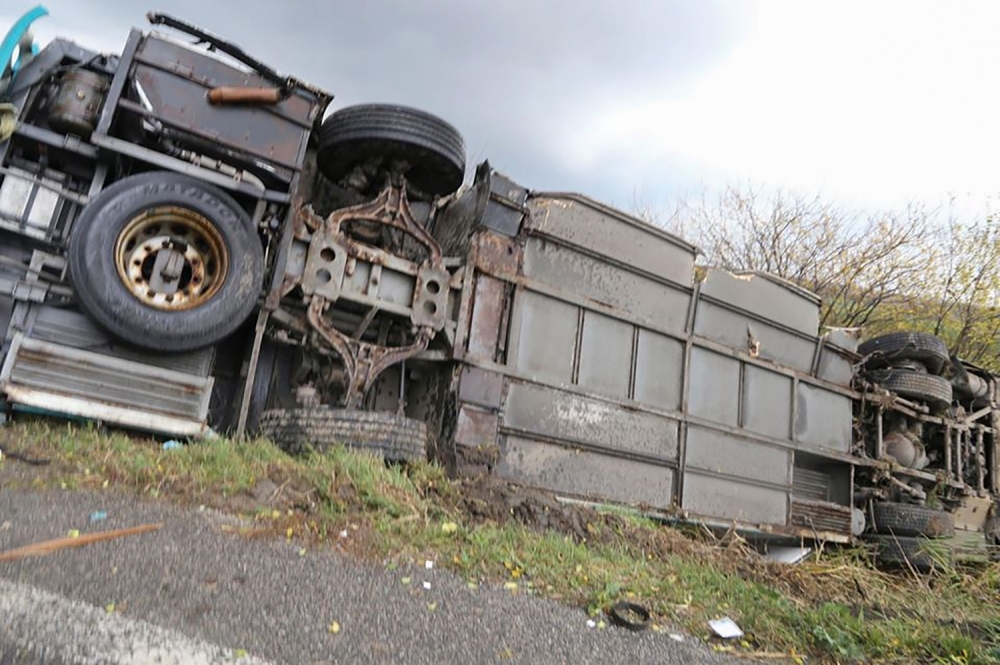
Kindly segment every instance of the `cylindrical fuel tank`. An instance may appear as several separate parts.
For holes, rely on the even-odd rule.
[[[48,122],[54,130],[87,138],[96,127],[101,110],[110,82],[110,77],[84,69],[76,69],[68,72],[63,76],[58,86],[49,109]]]

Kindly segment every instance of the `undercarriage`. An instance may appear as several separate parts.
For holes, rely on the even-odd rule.
[[[450,123],[415,108],[371,103],[329,111],[333,95],[263,64],[232,43],[172,17],[150,13],[149,21],[172,32],[131,30],[120,55],[98,54],[62,38],[36,50],[28,28],[45,13],[34,10],[5,39],[0,88],[0,385],[5,415],[37,412],[177,438],[266,436],[294,455],[341,445],[376,453],[391,462],[434,460],[456,475],[486,473],[548,490],[569,500],[627,504],[671,520],[686,520],[771,541],[869,542],[885,561],[929,570],[941,561],[922,547],[947,542],[947,552],[993,552],[998,485],[996,376],[951,356],[941,339],[904,331],[860,342],[853,330],[820,331],[818,297],[777,277],[696,266],[697,249],[678,237],[582,195],[531,191],[482,162],[468,179],[464,138]]]

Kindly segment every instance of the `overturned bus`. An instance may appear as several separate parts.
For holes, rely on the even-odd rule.
[[[629,504],[656,513],[769,538],[872,543],[884,560],[926,569],[958,550],[991,551],[995,543],[997,378],[952,356],[939,338],[904,331],[860,342],[849,330],[820,331],[818,297],[772,276],[696,267],[696,249],[683,239],[581,195],[534,192],[481,163],[467,183],[464,139],[452,125],[423,111],[392,105],[361,105],[326,113],[333,96],[301,80],[280,74],[226,40],[167,15],[149,14],[150,22],[171,32],[131,30],[120,54],[100,54],[61,38],[38,50],[29,26],[46,12],[37,7],[14,28],[0,47],[0,386],[5,413],[40,411],[173,437],[266,435],[290,452],[339,444],[376,451],[390,461],[433,458],[455,474],[490,473],[574,499]]]

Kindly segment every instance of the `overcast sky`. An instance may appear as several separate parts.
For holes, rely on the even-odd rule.
[[[964,210],[974,210],[1000,190],[1000,107],[1000,2],[669,0],[599,2],[592,0],[393,0],[243,0],[239,3],[204,0],[47,0],[51,15],[36,24],[42,42],[60,34],[101,50],[120,50],[131,25],[145,26],[146,9],[171,13],[229,38],[284,73],[294,74],[335,93],[334,107],[374,101],[416,105],[443,116],[465,133],[471,164],[488,157],[495,166],[533,189],[578,190],[627,209],[640,204],[667,207],[679,196],[741,182],[788,188],[854,206],[899,207],[912,200],[934,203],[956,194]],[[28,0],[3,0],[0,25],[7,25],[34,4]]]

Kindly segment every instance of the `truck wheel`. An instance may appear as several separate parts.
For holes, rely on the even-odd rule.
[[[323,121],[319,134],[318,164],[322,172],[332,181],[338,182],[356,167],[374,159],[388,166],[392,162],[406,163],[401,169],[408,182],[426,194],[440,196],[450,194],[460,187],[464,179],[466,159],[464,138],[454,127],[440,118],[420,110],[397,105],[367,104],[348,107],[336,111]]]
[[[911,537],[920,536],[931,538],[951,537],[955,535],[954,518],[951,513],[922,506],[890,502],[875,502],[873,506],[873,527],[877,533]]]
[[[125,178],[105,189],[86,206],[72,229],[69,250],[69,273],[80,307],[114,336],[138,347],[167,352],[189,351],[212,345],[238,330],[254,308],[263,282],[264,260],[261,242],[248,215],[230,196],[215,187],[187,176],[168,172],[151,172]]]
[[[341,444],[350,448],[374,453],[391,462],[409,462],[427,459],[428,431],[424,422],[398,415],[392,412],[372,412],[316,406],[269,410],[263,413],[260,420],[260,433],[288,453],[296,456],[311,451],[322,452],[332,446]]]
[[[951,404],[953,396],[953,390],[951,382],[947,379],[937,375],[914,371],[893,368],[868,372],[866,378],[903,397],[925,402],[938,407],[946,407]]]
[[[916,332],[897,332],[887,334],[870,339],[859,345],[858,353],[866,358],[865,364],[870,370],[889,365],[898,360],[915,360],[925,365],[931,374],[940,374],[945,365],[951,361],[947,347],[943,340],[931,334]]]
[[[887,567],[904,567],[911,566],[914,570],[924,573],[929,572],[942,564],[949,565],[953,559],[953,553],[950,547],[946,544],[921,538],[886,535],[868,535],[863,538],[873,546],[878,564]]]

